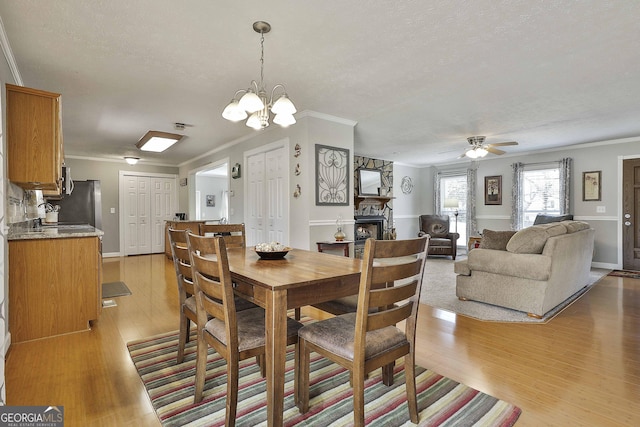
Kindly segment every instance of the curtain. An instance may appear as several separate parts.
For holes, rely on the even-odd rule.
[[[522,220],[522,184],[524,167],[524,163],[514,163],[512,166],[512,202],[511,225],[511,230],[518,230],[521,228]]]
[[[476,194],[477,168],[469,168],[467,171],[467,194],[466,217],[466,233],[467,237],[476,236],[478,231],[477,229],[476,208]]]
[[[434,183],[434,213],[437,215],[441,215],[441,179],[442,175],[441,172],[437,172],[435,176]]]
[[[562,215],[567,214],[571,212],[570,205],[571,196],[570,192],[571,184],[571,180],[572,158],[563,158],[560,162],[560,214]]]

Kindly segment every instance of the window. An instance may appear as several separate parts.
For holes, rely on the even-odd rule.
[[[450,216],[451,222],[450,230],[459,233],[458,245],[464,245],[467,240],[466,231],[467,214],[466,210],[467,202],[467,174],[460,175],[440,176],[440,198],[441,214]],[[452,206],[457,200],[457,207]],[[458,212],[457,223],[455,213]]]
[[[552,162],[540,164],[528,164],[517,163],[513,165],[513,178],[515,188],[513,210],[512,225],[513,229],[520,229],[532,225],[536,216],[540,213],[556,215],[562,215],[570,212],[569,178],[571,173],[571,158],[565,158],[558,162]]]
[[[527,170],[523,172],[522,214],[522,227],[526,227],[532,225],[538,213],[542,213],[560,215],[560,183],[559,178],[560,174],[559,167],[549,169]]]

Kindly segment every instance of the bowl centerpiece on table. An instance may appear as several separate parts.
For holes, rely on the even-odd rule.
[[[277,242],[272,242],[268,243],[260,243],[255,246],[255,251],[261,259],[265,259],[269,260],[280,259],[284,258],[291,248],[283,245]]]

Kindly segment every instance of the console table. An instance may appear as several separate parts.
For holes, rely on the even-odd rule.
[[[316,242],[318,250],[318,252],[323,252],[324,249],[342,249],[345,257],[349,257],[349,244],[354,242],[349,240],[344,240],[342,241],[324,241]]]

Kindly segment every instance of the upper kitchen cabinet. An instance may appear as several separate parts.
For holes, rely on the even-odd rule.
[[[29,88],[6,84],[7,135],[8,179],[15,184],[25,189],[37,189],[46,190],[45,194],[60,194],[62,183],[63,142],[62,135],[60,94]]]

